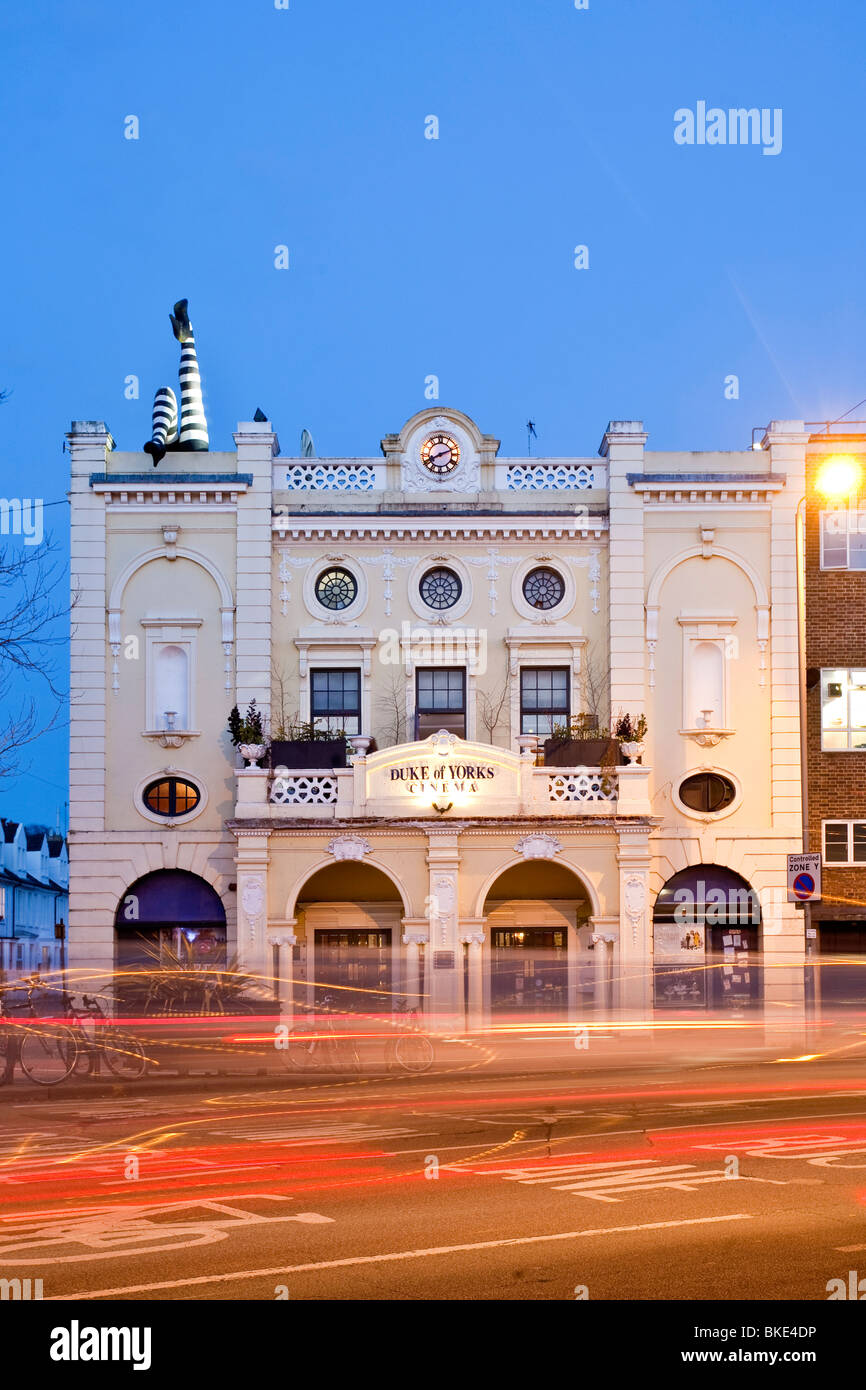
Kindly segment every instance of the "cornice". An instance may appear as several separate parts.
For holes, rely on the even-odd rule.
[[[500,514],[486,519],[470,513],[460,517],[403,517],[357,515],[314,517],[276,515],[272,521],[272,529],[280,542],[356,540],[384,541],[495,540],[562,540],[572,542],[593,539],[598,540],[608,532],[608,516],[549,514],[543,517],[514,514]]]

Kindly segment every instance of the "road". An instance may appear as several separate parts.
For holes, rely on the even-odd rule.
[[[440,1067],[425,1075],[188,1078],[43,1091],[17,1082],[0,1095],[0,1277],[41,1279],[45,1300],[575,1300],[828,1300],[828,1281],[866,1278],[866,1067],[860,1051],[808,1062],[727,1059],[617,1064],[586,1071],[566,1056],[504,1072]]]

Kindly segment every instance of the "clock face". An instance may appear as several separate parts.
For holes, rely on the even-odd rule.
[[[460,448],[453,438],[443,433],[436,433],[426,439],[420,450],[421,460],[425,468],[436,477],[445,477],[456,468],[460,458]]]

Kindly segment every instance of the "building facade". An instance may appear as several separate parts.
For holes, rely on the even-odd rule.
[[[808,439],[801,422],[773,422],[758,452],[686,454],[650,451],[641,421],[611,421],[595,456],[509,459],[467,414],[438,405],[415,414],[370,457],[284,457],[268,420],[239,424],[231,452],[167,453],[156,472],[146,454],[119,452],[102,422],[74,422],[70,433],[74,615],[72,651],[70,963],[99,973],[150,961],[236,959],[276,989],[286,1010],[331,984],[356,1006],[408,996],[429,1010],[475,1024],[508,1009],[618,1010],[642,1017],[678,1007],[787,1008],[803,998],[804,917],[785,902],[785,854],[801,849],[796,527]],[[243,767],[227,733],[227,713],[254,700],[268,722],[275,764]],[[578,737],[627,714],[648,724],[641,748],[619,757]],[[355,739],[346,764],[313,730]]]
[[[866,435],[862,424],[825,428],[810,435],[807,450],[807,491],[805,537],[805,665],[806,669],[808,825],[809,849],[822,852],[823,900],[810,907],[806,926],[809,950],[817,957],[815,979],[823,1003],[851,1003],[863,997],[863,980],[857,958],[866,957],[866,578]],[[852,466],[853,492],[831,504],[818,487],[827,462],[841,459]],[[837,957],[829,967],[821,969],[821,957]]]
[[[42,826],[30,826],[0,817],[2,840],[0,847],[0,983],[41,972],[48,974],[62,967],[66,920],[68,916],[68,856],[65,837]]]

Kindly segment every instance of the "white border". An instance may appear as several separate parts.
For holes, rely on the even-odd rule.
[[[208,803],[208,795],[207,788],[200,776],[187,772],[180,768],[172,767],[152,771],[137,784],[133,794],[134,808],[143,819],[168,828],[187,824],[197,818],[205,809]],[[149,784],[166,778],[176,778],[189,782],[198,790],[200,798],[197,806],[191,811],[179,816],[169,817],[162,816],[149,810],[143,802],[144,791]]]
[[[739,779],[731,772],[718,766],[702,765],[684,772],[671,787],[671,798],[678,811],[689,819],[707,823],[723,820],[739,809],[742,803],[742,785]],[[685,805],[679,798],[679,786],[690,778],[702,774],[716,775],[722,777],[734,786],[735,794],[730,804],[717,812],[699,812]]]
[[[303,599],[308,612],[321,623],[354,623],[366,607],[369,595],[369,585],[361,558],[356,554],[326,552],[312,561],[305,574],[303,582]],[[323,571],[333,567],[340,567],[349,571],[356,581],[357,591],[355,599],[346,608],[337,611],[328,609],[318,602],[315,593],[316,584]]]
[[[469,570],[462,560],[450,555],[423,556],[414,567],[409,575],[408,596],[410,605],[415,614],[429,623],[440,625],[450,625],[465,616],[473,601],[473,592]],[[450,609],[432,609],[422,599],[420,589],[421,581],[426,573],[436,568],[448,568],[456,573],[462,586],[460,598]]]
[[[511,589],[512,605],[517,613],[526,620],[535,623],[555,623],[565,618],[574,608],[577,596],[576,581],[571,567],[565,559],[548,555],[541,556],[535,555],[518,565],[512,574]],[[560,575],[564,585],[564,597],[555,607],[547,609],[538,609],[528,603],[523,594],[523,584],[530,571],[542,567],[553,569]]]

